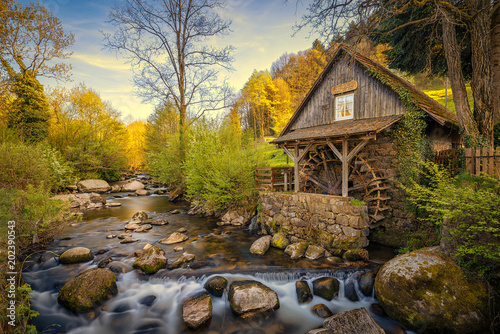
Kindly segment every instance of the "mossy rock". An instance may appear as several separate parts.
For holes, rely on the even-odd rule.
[[[378,273],[375,280],[375,296],[388,315],[412,329],[416,329],[424,333],[432,333],[451,332],[459,334],[466,333],[481,333],[487,324],[488,308],[488,295],[487,290],[483,283],[474,279],[466,273],[447,256],[438,252],[437,247],[414,251],[397,257],[384,264]]]
[[[369,259],[369,254],[367,250],[363,249],[357,249],[353,250],[347,250],[343,255],[343,259],[349,261],[368,261]]]
[[[94,257],[91,250],[87,248],[83,247],[76,247],[68,250],[61,254],[59,258],[59,263],[64,264],[68,264],[86,262],[93,260]]]
[[[223,294],[227,286],[228,282],[224,277],[220,276],[216,276],[211,278],[205,283],[204,288],[212,295],[218,297],[222,297]]]
[[[94,268],[84,272],[66,282],[59,292],[57,299],[58,303],[75,313],[85,313],[97,307],[107,300],[111,298],[118,293],[115,274],[108,269]]]
[[[285,249],[290,243],[289,239],[288,239],[284,233],[278,233],[274,235],[271,240],[271,246],[280,249]]]
[[[142,252],[142,253],[136,260],[133,264],[133,268],[142,270],[145,274],[153,274],[157,272],[161,269],[165,267],[168,261],[164,255],[165,253],[161,247],[157,246],[154,246],[150,248]]]
[[[299,304],[303,304],[311,302],[313,298],[308,282],[300,280],[301,281],[296,281],[296,293]]]
[[[313,294],[329,301],[337,297],[339,292],[340,286],[339,282],[336,278],[332,277],[323,277],[317,279],[312,282],[313,286]]]
[[[291,259],[298,259],[304,256],[305,253],[310,243],[306,242],[297,242],[299,243],[294,243],[287,246],[285,250],[286,254],[290,255]]]

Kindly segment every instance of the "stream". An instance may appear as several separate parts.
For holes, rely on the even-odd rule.
[[[334,266],[323,259],[312,261],[306,259],[292,260],[281,250],[270,248],[264,257],[249,253],[250,246],[259,237],[251,234],[247,227],[217,226],[215,219],[187,215],[188,203],[170,203],[167,195],[156,195],[131,197],[126,193],[104,194],[108,202],[121,202],[121,206],[86,211],[81,221],[70,224],[63,234],[42,253],[33,258],[33,263],[23,273],[25,281],[32,285],[32,308],[41,314],[31,321],[41,333],[93,333],[112,334],[192,333],[182,322],[181,305],[183,300],[194,293],[203,290],[204,283],[215,274],[224,276],[229,282],[248,279],[256,280],[268,286],[278,294],[281,307],[272,314],[248,321],[232,315],[226,293],[222,298],[212,297],[213,315],[210,325],[196,331],[197,333],[262,334],[278,333],[287,334],[303,334],[314,328],[320,327],[324,320],[311,312],[311,307],[318,304],[325,304],[335,313],[365,307],[380,326],[388,333],[404,333],[401,325],[388,317],[373,311],[370,306],[377,302],[373,296],[366,297],[359,291],[356,278],[360,273],[371,270],[394,256],[394,251],[378,247],[369,247],[370,255],[373,262],[363,266],[343,264]],[[112,258],[111,264],[125,272],[116,274],[119,293],[98,309],[83,315],[75,315],[57,303],[58,291],[69,279],[90,268],[95,268],[100,260]],[[148,243],[162,247],[170,264],[183,252],[175,252],[174,247],[181,245],[185,252],[194,254],[197,260],[209,265],[198,269],[182,268],[173,270],[163,269],[153,275],[146,275],[131,269],[135,258],[134,251],[142,249]],[[301,278],[311,283],[316,277],[333,276],[340,280],[340,295],[330,302],[315,295],[311,303],[298,304],[294,283]],[[140,241],[129,244],[120,244],[118,238],[106,239],[107,235],[123,233],[125,224],[138,211],[146,211],[151,219],[167,219],[169,225],[155,227],[147,233],[132,233]],[[78,246],[90,248],[95,256],[94,261],[67,265],[58,264],[56,255]],[[187,229],[188,240],[180,244],[168,245],[158,245],[158,241],[181,228]],[[344,288],[346,284],[353,284],[360,301],[353,302],[345,297]],[[172,214],[171,210],[180,210],[179,214]]]

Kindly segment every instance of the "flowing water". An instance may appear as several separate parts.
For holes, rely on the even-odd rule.
[[[105,208],[86,212],[82,220],[69,226],[65,233],[40,255],[34,258],[34,263],[24,273],[24,277],[34,290],[32,302],[33,308],[41,314],[32,321],[39,331],[46,333],[120,333],[191,333],[183,324],[180,307],[184,299],[194,293],[202,290],[205,281],[215,274],[222,275],[230,282],[237,280],[253,279],[261,282],[277,292],[280,302],[280,308],[274,312],[251,321],[238,318],[231,313],[226,295],[220,298],[212,297],[213,317],[209,326],[197,331],[199,333],[243,333],[262,334],[266,333],[301,334],[320,326],[324,320],[309,311],[314,304],[325,304],[335,313],[363,307],[370,311],[370,305],[377,302],[373,296],[367,298],[358,290],[356,278],[360,272],[372,270],[377,265],[369,264],[364,266],[343,264],[335,267],[325,261],[292,260],[282,251],[271,248],[265,256],[252,255],[249,251],[251,243],[257,239],[247,228],[227,226],[217,227],[217,220],[186,215],[187,203],[173,204],[168,201],[168,196],[156,195],[140,197],[128,197],[126,193],[121,193],[122,199],[108,195],[108,200],[122,203],[121,207]],[[99,309],[84,315],[75,315],[57,303],[57,293],[67,280],[88,269],[97,267],[100,260],[112,258],[111,264],[119,264],[126,273],[117,274],[118,295],[108,301]],[[150,276],[132,270],[132,264],[135,260],[134,251],[142,248],[148,243],[153,244],[181,228],[186,228],[190,238],[184,243],[172,245],[160,245],[165,251],[170,263],[181,254],[173,250],[181,244],[185,252],[195,254],[196,259],[210,265],[196,270],[185,268],[172,270],[164,269]],[[338,298],[328,301],[316,296],[310,304],[298,304],[295,289],[295,281],[301,279],[311,282],[317,277],[332,276],[339,278],[341,288]],[[168,219],[169,225],[155,227],[147,233],[132,233],[140,241],[130,244],[120,244],[118,239],[107,239],[106,235],[122,233],[125,224],[137,211],[146,211],[150,217],[157,219]],[[56,255],[70,248],[80,246],[87,247],[97,254],[92,262],[67,265],[58,264]],[[400,333],[401,326],[390,318],[371,313],[375,320],[389,333]],[[353,284],[360,301],[352,302],[344,296],[345,284]],[[394,255],[382,249],[374,249],[370,254],[382,262]],[[175,209],[182,211],[176,215],[168,212]]]

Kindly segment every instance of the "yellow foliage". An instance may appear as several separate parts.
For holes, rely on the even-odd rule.
[[[145,153],[146,135],[146,122],[141,120],[130,123],[126,128],[127,132],[127,141],[125,146],[126,150],[127,164],[130,169],[140,169],[144,168],[146,159]]]

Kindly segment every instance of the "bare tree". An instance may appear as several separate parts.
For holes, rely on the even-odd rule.
[[[425,0],[421,1],[403,0],[313,0],[308,7],[307,13],[296,27],[299,30],[308,27],[319,33],[324,37],[329,39],[345,33],[352,22],[357,23],[363,22],[361,34],[369,35],[375,32],[383,20],[405,12],[410,8],[419,8],[425,6],[432,6],[428,16],[400,24],[394,29],[384,33],[391,33],[395,30],[442,21],[441,26],[443,30],[443,43],[459,124],[469,144],[473,146],[483,144],[493,145],[493,117],[495,110],[493,100],[494,94],[493,89],[494,85],[492,71],[490,33],[490,24],[497,1],[483,0],[466,0],[462,1],[442,0]],[[471,35],[472,61],[473,70],[471,84],[474,100],[474,112],[473,114],[466,99],[465,83],[457,51],[458,43],[455,30],[458,25],[465,26]]]
[[[134,69],[134,82],[141,97],[146,101],[164,102],[172,99],[179,112],[179,125],[181,144],[181,156],[184,156],[183,138],[188,118],[195,119],[201,116],[205,111],[221,108],[229,93],[228,87],[220,77],[222,69],[230,69],[233,46],[219,47],[210,45],[217,43],[216,38],[230,33],[230,21],[222,19],[217,11],[225,7],[223,0],[126,0],[122,5],[114,7],[109,14],[109,22],[115,26],[116,30],[113,34],[104,34],[106,48],[119,52],[128,58]]]

